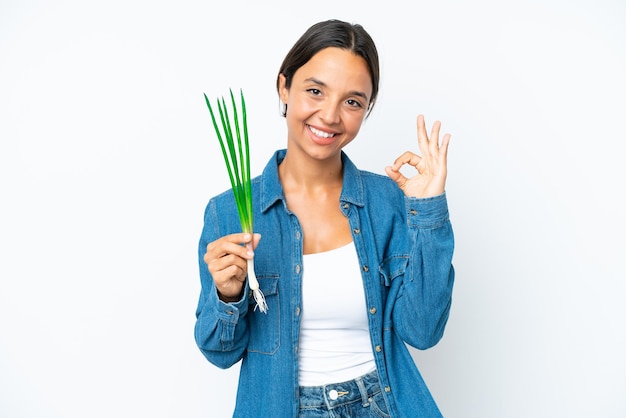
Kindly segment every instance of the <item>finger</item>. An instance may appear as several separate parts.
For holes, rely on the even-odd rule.
[[[235,233],[224,237],[229,239],[229,241],[240,244],[245,244],[253,241],[254,236],[252,235],[254,234],[247,233],[241,232],[243,233]]]
[[[208,265],[211,272],[216,272],[224,274],[228,277],[238,277],[245,276],[246,267],[248,262],[240,257],[230,254],[221,257],[216,259],[211,260]]]
[[[430,137],[429,142],[430,149],[433,154],[433,155],[437,155],[439,148],[439,135],[441,127],[441,122],[439,121],[435,121],[431,129],[431,133]]]
[[[220,271],[215,271],[211,267],[210,270],[216,287],[219,294],[231,298],[241,293],[242,286],[246,279],[246,275],[245,270],[243,270],[237,266],[231,265]]]
[[[451,139],[451,135],[448,133],[444,135],[440,148],[440,155],[444,162],[447,161],[447,157],[449,145]]]
[[[395,163],[391,166],[393,170],[397,171],[400,170],[403,165],[407,164],[412,166],[417,167],[422,158],[419,156],[409,151],[406,151],[393,162]]]
[[[207,256],[211,259],[219,258],[229,254],[233,254],[246,259],[253,258],[253,251],[242,244],[253,238],[252,234],[237,233],[229,235],[223,237],[208,244],[206,252]]]
[[[253,249],[256,249],[261,239],[261,234],[257,233],[255,233],[253,234],[253,238],[252,245]]]
[[[396,170],[391,166],[387,166],[385,170],[388,176],[402,189],[408,180],[400,171]]]
[[[246,278],[247,265],[246,261],[238,257],[232,255],[228,255],[221,258],[212,260],[207,264],[208,269],[217,285],[222,286],[233,280],[241,282]]]
[[[238,255],[229,253],[225,253],[216,257],[208,252],[204,254],[204,260],[211,270],[220,271],[231,265],[238,265],[241,267],[246,266],[247,260],[243,258]]]
[[[243,249],[242,257],[247,251],[247,250],[241,246],[243,245],[231,242],[224,238],[222,238],[208,244],[206,250],[205,256],[211,260],[220,258],[230,254],[237,254]]]
[[[429,151],[428,142],[429,142],[428,135],[426,129],[424,117],[422,114],[417,116],[417,125],[418,145],[422,153],[425,153]]]

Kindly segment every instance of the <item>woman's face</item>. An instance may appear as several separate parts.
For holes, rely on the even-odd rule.
[[[338,154],[340,150],[356,137],[367,113],[372,91],[372,82],[366,62],[363,58],[349,51],[333,47],[329,47],[318,52],[304,65],[295,72],[290,89],[285,88],[285,77],[280,74],[280,97],[282,102],[287,105],[288,148],[297,147],[312,157],[318,159],[325,159]]]

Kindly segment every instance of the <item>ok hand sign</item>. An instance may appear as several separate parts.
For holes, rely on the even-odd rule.
[[[385,168],[387,175],[393,180],[408,197],[424,198],[436,196],[444,193],[447,173],[447,152],[451,134],[445,134],[439,144],[439,136],[441,125],[439,121],[434,122],[429,139],[427,133],[423,115],[418,115],[417,121],[418,144],[422,157],[410,151],[405,152],[395,160],[394,164]],[[418,173],[408,179],[399,170],[406,164],[415,167]]]

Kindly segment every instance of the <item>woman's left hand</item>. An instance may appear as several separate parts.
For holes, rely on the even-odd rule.
[[[447,152],[451,134],[445,134],[439,144],[439,136],[441,125],[439,121],[434,122],[429,139],[427,133],[423,115],[418,115],[417,121],[418,144],[422,157],[410,151],[405,152],[395,160],[394,164],[385,168],[387,175],[394,180],[406,196],[420,198],[433,197],[444,193],[447,174]],[[417,168],[417,174],[410,178],[405,177],[399,170],[406,164]]]

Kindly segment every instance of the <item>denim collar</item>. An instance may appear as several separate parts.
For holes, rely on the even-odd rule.
[[[278,201],[282,201],[286,208],[286,203],[282,186],[278,173],[278,166],[283,160],[287,152],[286,148],[275,152],[263,172],[261,183],[260,195],[261,211],[265,212]],[[342,150],[341,155],[343,167],[343,186],[340,198],[341,203],[348,203],[360,206],[364,205],[363,181],[362,174]]]

